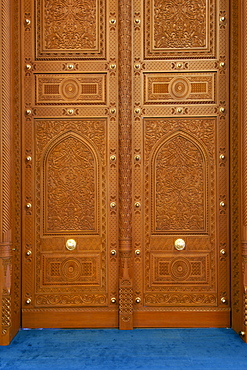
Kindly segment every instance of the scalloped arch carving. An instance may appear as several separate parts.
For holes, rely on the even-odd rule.
[[[98,169],[97,158],[92,148],[79,136],[70,133],[56,139],[50,146],[43,159],[43,166],[44,182],[43,186],[44,202],[44,232],[49,234],[52,233],[62,233],[66,231],[75,232],[85,231],[92,232],[97,232],[97,201],[98,179]]]
[[[208,182],[207,159],[205,151],[199,143],[193,138],[179,132],[161,143],[153,155],[153,163],[152,167],[154,172],[152,189],[153,197],[152,207],[153,209],[153,231],[156,233],[163,233],[175,231],[182,233],[194,232],[199,233],[205,233],[207,229],[208,200],[207,202]]]

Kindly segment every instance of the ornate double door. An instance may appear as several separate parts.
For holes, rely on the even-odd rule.
[[[25,0],[22,6],[22,89],[23,225],[22,322],[24,327],[117,327],[129,329],[133,327],[230,326],[229,236],[228,151],[228,1],[204,0]]]

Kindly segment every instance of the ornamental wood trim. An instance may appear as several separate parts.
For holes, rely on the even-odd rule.
[[[131,182],[132,173],[131,169],[132,165],[132,145],[131,141],[132,121],[132,30],[132,0],[121,0],[119,4],[119,93],[119,169],[119,233],[120,271],[120,280],[119,303],[120,319],[119,321],[120,329],[131,329],[133,325],[132,322],[132,287],[130,262],[132,243],[132,180]]]

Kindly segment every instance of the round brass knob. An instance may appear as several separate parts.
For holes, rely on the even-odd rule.
[[[66,246],[67,250],[71,251],[75,249],[77,244],[75,240],[73,239],[68,239],[66,242]]]
[[[32,204],[31,203],[27,203],[26,206],[27,209],[31,209],[32,208]]]
[[[178,109],[177,107],[177,113],[182,113],[183,111],[183,109],[179,107]]]
[[[109,23],[113,25],[117,24],[116,23],[116,19],[110,19]]]
[[[223,257],[226,253],[226,250],[224,248],[220,250],[220,253]]]
[[[31,20],[29,19],[25,19],[25,23],[27,26],[31,24]]]
[[[222,201],[221,200],[220,205],[221,207],[225,207],[225,203]]]
[[[182,63],[180,62],[179,61],[176,65],[177,68],[181,68],[182,67]]]
[[[141,302],[141,298],[140,297],[136,297],[135,301],[136,303],[140,303]]]
[[[135,255],[138,256],[141,254],[141,251],[138,249],[135,250]]]
[[[26,159],[27,162],[31,162],[32,161],[32,157],[31,156],[27,156]]]
[[[114,209],[115,207],[116,209],[116,202],[111,202],[110,204],[110,208]]]
[[[140,19],[136,18],[134,21],[134,22],[136,25],[140,25],[141,21]]]
[[[223,16],[220,17],[220,22],[223,22],[227,19]]]
[[[134,113],[136,114],[140,114],[141,111],[140,108],[135,108]]]
[[[141,203],[139,202],[135,202],[134,206],[135,204],[135,208],[140,208],[141,207]]]
[[[135,161],[138,162],[141,160],[141,156],[139,155],[135,155],[134,158]]]
[[[225,108],[224,107],[220,107],[220,112],[223,113],[225,112]]]
[[[29,297],[26,301],[26,304],[30,304],[31,303],[31,299]]]
[[[111,255],[115,256],[117,252],[115,251],[117,250],[112,249],[111,251]]]
[[[110,70],[111,68],[112,70],[116,69],[116,64],[111,64],[110,66]]]
[[[220,155],[220,159],[223,160],[225,159],[225,155],[221,154]]]
[[[71,63],[67,65],[67,69],[72,70],[74,69],[74,64]]]
[[[239,334],[240,336],[244,336],[245,334],[245,332],[244,331],[240,331]]]
[[[185,249],[186,245],[185,241],[182,239],[176,239],[174,243],[174,245],[175,249],[180,250],[181,250]]]
[[[225,62],[220,62],[220,66],[221,68],[225,67]]]
[[[67,112],[69,115],[73,115],[74,113],[74,109],[71,108],[67,110]]]
[[[134,65],[134,68],[137,70],[141,68],[140,63],[139,65],[138,63]]]
[[[222,296],[221,301],[223,304],[227,303],[226,299],[227,298],[223,297]]]
[[[116,298],[114,297],[111,298],[111,303],[115,304],[116,302]]]
[[[31,249],[30,251],[29,249],[26,253],[27,256],[30,256],[32,253]]]
[[[110,158],[111,161],[114,162],[116,161],[116,155],[111,155]]]
[[[29,64],[26,64],[25,67],[26,70],[30,71],[32,68],[33,67]]]
[[[31,115],[32,114],[32,110],[31,109],[27,109],[26,111],[26,115]]]
[[[116,108],[113,108],[109,111],[113,114],[117,113],[116,112]]]

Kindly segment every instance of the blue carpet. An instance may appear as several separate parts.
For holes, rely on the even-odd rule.
[[[59,330],[47,329],[45,330],[21,330],[9,346],[0,348],[0,369],[38,369],[43,370],[68,369],[122,369],[126,370],[141,369],[159,370],[164,369],[188,369],[199,370],[208,369],[212,370],[216,369],[247,370],[247,346],[232,329],[136,329],[132,331],[120,331],[115,329],[89,330]]]

